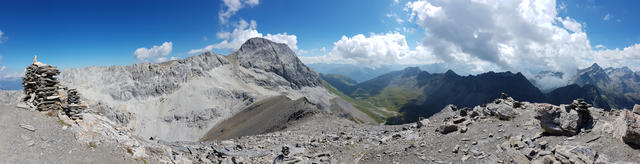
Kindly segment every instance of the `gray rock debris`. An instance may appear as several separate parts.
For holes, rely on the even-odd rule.
[[[583,99],[579,99],[574,101],[571,105],[567,106],[560,106],[560,107],[548,104],[539,105],[537,111],[535,118],[540,121],[540,125],[547,134],[554,135],[562,135],[571,136],[575,135],[579,133],[581,129],[588,129],[592,128],[593,124],[593,120],[588,109],[589,105],[585,103]]]
[[[512,98],[507,96],[506,94],[502,94],[501,98],[495,100],[491,103],[487,104],[485,108],[481,112],[485,115],[491,116],[495,116],[502,120],[509,120],[515,117],[519,114],[518,113],[514,108],[514,103],[521,104]],[[518,107],[522,106],[523,105],[519,105]]]
[[[616,128],[614,134],[615,137],[619,137],[620,138],[627,144],[636,146],[640,146],[640,115],[627,110],[622,110],[624,111],[621,111],[620,115],[616,120],[615,126]]]

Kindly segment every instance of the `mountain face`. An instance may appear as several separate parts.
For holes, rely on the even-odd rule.
[[[611,80],[607,74],[604,69],[603,69],[598,65],[594,63],[593,65],[587,68],[578,71],[577,75],[573,78],[573,82],[581,86],[588,85],[599,86],[603,86],[607,85],[606,83]]]
[[[496,98],[503,92],[508,94],[516,99],[523,100],[539,101],[544,99],[544,95],[521,74],[517,73],[506,72],[500,73],[490,72],[473,76],[460,76],[452,71],[447,71],[446,73],[440,74],[423,74],[424,76],[420,78],[419,84],[421,92],[420,96],[401,107],[399,111],[403,113],[403,116],[391,119],[389,123],[392,124],[417,121],[418,117],[427,117],[439,112],[445,105],[452,104],[464,107],[479,105]]]
[[[549,93],[546,94],[546,102],[553,104],[563,104],[579,98],[585,99],[585,101],[590,102],[594,106],[601,108],[607,109],[611,108],[608,102],[607,97],[601,94],[598,88],[592,85],[588,85],[580,86],[576,84],[572,84],[567,86],[558,88]]]
[[[389,110],[401,112],[403,116],[390,119],[388,123],[394,124],[399,123],[416,121],[418,117],[422,116],[427,117],[438,112],[445,106],[449,104],[453,104],[461,106],[470,106],[479,105],[496,98],[503,92],[508,93],[516,99],[536,101],[544,100],[545,96],[521,74],[508,72],[500,73],[490,72],[473,76],[461,76],[450,70],[444,73],[432,74],[421,70],[417,67],[409,67],[403,70],[391,72],[358,84],[343,92],[352,97],[363,100],[367,100],[374,105],[386,108]]]
[[[619,79],[619,77],[626,77],[625,84],[632,84],[631,79],[637,78],[637,74],[625,69],[603,69],[595,65],[581,72],[579,79],[585,81],[582,86],[577,84],[560,87],[543,93],[520,73],[502,72],[489,72],[477,75],[461,76],[450,70],[444,73],[431,74],[416,67],[409,67],[400,71],[394,71],[355,85],[351,85],[340,91],[356,99],[365,100],[378,107],[383,107],[389,110],[399,112],[403,115],[388,119],[388,124],[395,124],[416,121],[418,117],[427,117],[438,112],[445,106],[449,104],[465,107],[480,105],[498,97],[503,91],[518,100],[534,102],[545,102],[555,104],[569,103],[578,98],[583,98],[587,102],[597,107],[607,109],[613,108],[621,104],[632,106],[634,101],[629,100],[630,94],[620,96],[610,94],[591,84],[605,84],[612,79]],[[562,78],[563,74],[549,71],[538,75],[548,77]],[[327,81],[333,85],[342,85],[331,80]]]
[[[81,96],[94,112],[104,115],[118,123],[133,129],[135,135],[148,138],[152,137],[167,141],[196,141],[201,139],[207,131],[225,119],[230,118],[255,102],[274,96],[284,96],[288,99],[295,100],[304,98],[316,108],[325,111],[331,112],[332,101],[336,96],[328,92],[322,85],[319,75],[304,65],[286,45],[259,38],[253,38],[244,43],[239,50],[227,56],[220,55],[209,52],[179,60],[175,60],[157,64],[141,63],[126,66],[92,67],[66,70],[60,75],[61,83],[65,86],[77,89]]]
[[[634,104],[640,102],[640,72],[634,72],[627,67],[617,68],[613,68],[611,67],[604,69],[594,63],[592,66],[585,69],[578,70],[578,74],[574,77],[572,82],[580,86],[592,85],[598,89],[603,96],[607,97],[606,101],[611,108],[625,108],[629,109],[633,107]]]
[[[308,87],[314,87],[322,85],[318,74],[306,66],[298,59],[293,51],[285,44],[276,44],[266,39],[258,38],[254,38],[246,41],[239,50],[229,56],[231,58],[236,61],[241,66],[247,68],[251,68],[268,72],[272,72],[284,78],[290,83],[292,88],[297,89],[307,86]]]

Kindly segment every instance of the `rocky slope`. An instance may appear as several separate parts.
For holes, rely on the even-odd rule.
[[[222,121],[231,117],[253,103],[272,96],[283,95],[290,99],[305,98],[319,109],[329,111],[335,95],[331,94],[322,86],[322,82],[317,73],[305,66],[285,44],[276,43],[260,38],[253,38],[244,43],[238,51],[226,56],[215,54],[209,52],[179,60],[175,60],[157,64],[141,63],[127,66],[93,67],[65,70],[61,75],[61,84],[75,88],[82,95],[92,112],[98,113],[134,130],[135,135],[145,138],[151,137],[167,141],[196,141],[203,137],[207,131]]]
[[[542,103],[519,102],[505,95],[488,103],[484,106],[476,106],[472,108],[460,108],[450,105],[428,119],[423,119],[416,123],[400,125],[360,125],[344,119],[320,114],[312,116],[310,120],[283,131],[219,141],[199,143],[177,143],[169,144],[175,154],[196,163],[238,163],[242,162],[251,163],[555,163],[637,163],[640,159],[640,149],[634,144],[640,132],[637,125],[640,120],[640,105],[637,114],[627,110],[606,111],[592,107],[581,100],[576,100],[571,104],[558,106]]]

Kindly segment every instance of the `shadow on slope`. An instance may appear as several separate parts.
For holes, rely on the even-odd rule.
[[[278,131],[286,128],[294,122],[315,114],[315,112],[319,111],[315,105],[311,103],[305,98],[301,98],[296,100],[292,100],[283,95],[266,98],[252,104],[233,116],[219,123],[208,131],[202,138],[201,141],[219,140],[235,138],[242,136],[254,135]]]

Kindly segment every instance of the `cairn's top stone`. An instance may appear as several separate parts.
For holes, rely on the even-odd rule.
[[[31,64],[38,66],[46,66],[46,64],[42,63],[37,61],[37,57],[35,54],[33,58],[33,63]]]
[[[264,70],[268,72],[272,72],[283,77],[287,80],[292,83],[292,88],[300,88],[304,86],[308,86],[312,87],[322,85],[318,74],[306,66],[298,59],[296,55],[286,44],[278,43],[262,38],[251,38],[244,43],[239,50],[232,54],[231,55],[240,65],[246,68],[255,68]]]

